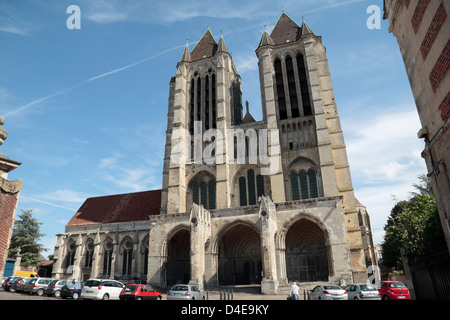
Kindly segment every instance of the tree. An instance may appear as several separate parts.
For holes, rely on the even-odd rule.
[[[32,210],[22,210],[22,214],[19,216],[19,220],[16,220],[12,235],[10,247],[8,251],[8,256],[13,258],[20,246],[22,256],[21,265],[26,266],[36,266],[39,261],[39,253],[43,251],[47,251],[47,249],[43,248],[43,245],[38,243],[39,239],[45,234],[41,234],[39,230],[41,223],[37,219],[32,217]]]
[[[403,248],[408,259],[414,259],[424,255],[439,251],[445,243],[442,227],[441,226],[434,196],[431,191],[429,180],[425,175],[419,176],[420,184],[413,185],[417,191],[410,193],[413,197],[406,201],[397,202],[392,210],[387,223],[384,228],[385,232],[384,242],[382,243],[383,257],[383,265],[390,268],[402,269],[400,249]]]

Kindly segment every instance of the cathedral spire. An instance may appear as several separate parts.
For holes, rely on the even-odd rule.
[[[218,48],[217,52],[228,52],[226,47],[222,32],[221,33],[220,39],[219,41]]]
[[[312,30],[306,23],[303,19],[302,17],[303,22],[302,25],[302,36],[306,35],[311,34],[315,36],[314,32]]]
[[[180,62],[189,62],[191,61],[191,57],[189,49],[188,44],[189,39],[187,39],[186,45],[182,56]]]

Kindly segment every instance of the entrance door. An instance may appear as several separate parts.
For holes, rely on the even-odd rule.
[[[286,266],[287,276],[289,281],[307,282],[312,281],[328,281],[329,272],[328,261],[328,253],[325,242],[325,237],[323,231],[314,223],[308,220],[304,219],[294,224],[289,230],[286,236]]]
[[[259,233],[254,229],[247,225],[239,224],[228,230],[222,238],[219,247],[219,268],[218,272],[220,285],[233,285],[260,284],[262,279],[261,275],[262,265],[260,239]]]
[[[166,267],[166,281],[168,286],[178,283],[182,283],[187,284],[190,279],[190,234],[188,230],[179,230],[168,242],[167,247],[168,253]]]

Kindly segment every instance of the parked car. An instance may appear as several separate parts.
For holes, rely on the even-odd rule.
[[[27,283],[24,289],[24,292],[28,292],[30,294],[36,294],[39,296],[43,295],[45,289],[48,285],[53,279],[51,278],[34,278],[27,282]]]
[[[54,279],[56,280],[52,280],[45,289],[44,291],[47,296],[52,296],[59,297],[62,287],[66,284],[67,280],[61,280]]]
[[[204,300],[205,298],[201,290],[199,290],[196,286],[185,284],[179,284],[171,287],[167,294],[167,300]]]
[[[11,292],[17,292],[19,293],[24,291],[26,286],[27,282],[31,280],[33,278],[25,277],[18,277],[21,279],[16,280],[12,285],[10,289]]]
[[[68,282],[61,288],[60,297],[64,299],[68,297],[70,297],[76,300],[80,297],[84,283],[84,282],[77,281],[75,282]]]
[[[409,290],[402,282],[398,281],[381,281],[380,286],[378,290],[382,300],[410,300],[410,294]]]
[[[336,285],[330,284],[326,284],[322,285],[318,285],[311,291],[309,295],[311,300],[348,300],[348,296],[347,291]]]
[[[84,299],[95,299],[108,300],[110,299],[119,300],[120,293],[124,287],[124,284],[118,281],[109,279],[88,279],[85,283],[80,296]]]
[[[24,277],[29,277],[34,278],[32,277],[36,278],[40,276],[38,274],[37,272],[29,271],[20,271],[20,270],[15,273],[15,276]]]
[[[139,284],[129,284],[124,287],[119,296],[120,300],[162,300],[162,293],[155,291],[151,285]]]
[[[3,285],[5,281],[8,277],[4,276],[5,277],[2,277],[1,285],[3,288]]]
[[[381,296],[380,296],[377,288],[375,285],[364,283],[357,283],[349,285],[344,289],[347,291],[348,295],[348,300],[381,300]]]
[[[10,291],[11,286],[13,285],[14,281],[16,281],[22,278],[22,277],[15,276],[11,276],[6,279],[3,285],[4,290],[6,291]]]

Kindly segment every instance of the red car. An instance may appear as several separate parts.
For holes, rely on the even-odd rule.
[[[121,291],[119,296],[120,300],[162,300],[162,294],[154,290],[150,285],[140,284],[128,284]]]
[[[382,286],[378,289],[378,290],[382,300],[410,300],[410,294],[409,290],[402,282],[398,281],[381,281],[380,285]]]

